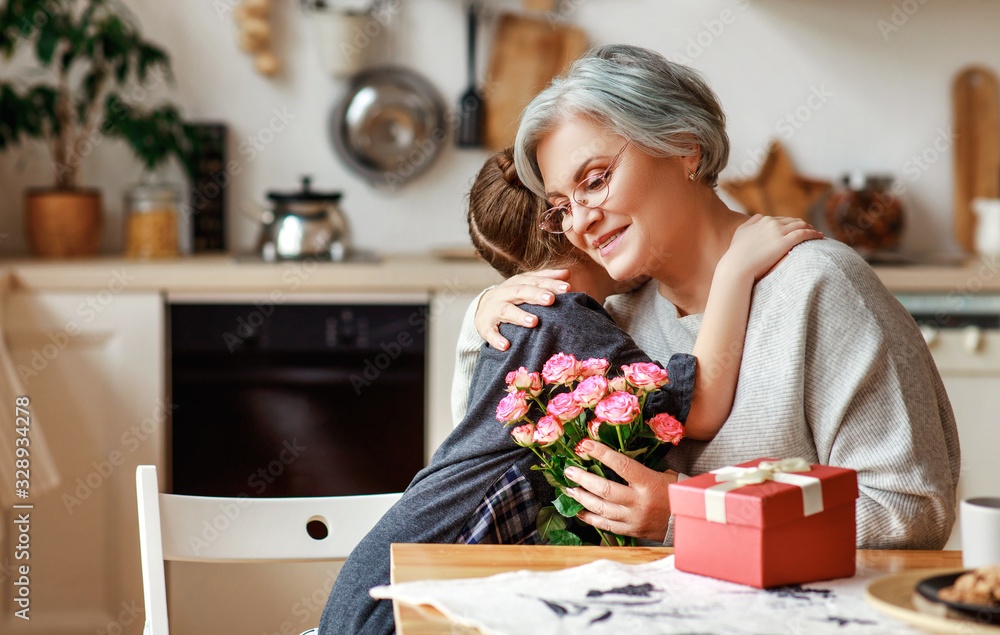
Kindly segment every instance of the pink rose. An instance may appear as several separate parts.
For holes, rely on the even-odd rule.
[[[530,372],[522,366],[515,371],[510,371],[505,378],[508,385],[508,391],[523,390],[527,392],[534,397],[541,393],[543,385],[540,375],[536,372]]]
[[[501,400],[497,407],[496,414],[497,419],[504,422],[510,422],[518,420],[526,414],[529,408],[527,401],[527,394],[523,391],[516,391],[510,393]]]
[[[583,411],[583,406],[577,403],[572,393],[568,392],[558,394],[551,398],[546,408],[547,413],[562,422],[567,421],[576,417]]]
[[[662,442],[668,442],[677,445],[684,436],[685,432],[683,425],[674,417],[666,413],[662,413],[647,421],[647,424],[653,432],[655,437]]]
[[[600,428],[603,422],[598,419],[593,419],[588,425],[588,434],[591,438],[595,440],[600,441],[600,436],[599,434]]]
[[[533,441],[543,447],[546,447],[553,444],[561,438],[563,434],[563,428],[559,421],[551,416],[545,416],[539,420],[533,435]]]
[[[627,391],[629,387],[625,378],[623,377],[614,377],[609,383],[609,391],[614,392],[623,391]]]
[[[541,374],[545,381],[555,384],[568,384],[577,379],[579,374],[579,363],[573,355],[567,355],[560,352],[553,356],[545,363]]]
[[[598,403],[608,392],[609,381],[602,375],[593,375],[588,377],[578,384],[572,393],[576,402],[582,406],[587,407],[592,407]]]
[[[511,432],[514,442],[518,444],[519,446],[528,447],[533,444],[533,436],[536,428],[534,424],[528,423],[515,427]]]
[[[638,397],[622,390],[612,393],[599,402],[595,408],[596,418],[613,425],[620,425],[630,423],[639,412]]]
[[[585,378],[598,375],[605,375],[609,368],[609,363],[607,360],[600,358],[590,358],[580,363],[580,377]]]
[[[669,383],[667,371],[658,365],[653,363],[637,363],[621,367],[627,380],[633,385],[642,391],[649,392],[659,388],[665,384]]]
[[[592,458],[583,447],[584,440],[579,441],[574,449],[575,454],[584,460],[591,460]]]

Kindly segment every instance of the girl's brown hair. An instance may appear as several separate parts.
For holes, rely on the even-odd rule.
[[[522,184],[515,171],[512,147],[496,153],[488,158],[476,178],[469,195],[468,223],[470,236],[473,244],[484,259],[506,278],[522,273],[547,268],[561,268],[570,266],[586,256],[575,249],[563,235],[548,233],[537,226],[541,216],[548,206],[546,201],[536,196]]]

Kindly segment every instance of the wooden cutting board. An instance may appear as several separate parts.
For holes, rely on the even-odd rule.
[[[485,110],[484,141],[488,149],[497,150],[512,145],[522,110],[555,76],[587,50],[586,34],[580,29],[569,24],[551,23],[545,19],[507,13],[500,16],[494,40],[486,83],[484,87]]]
[[[962,70],[956,77],[953,86],[953,108],[955,143],[954,150],[954,228],[956,241],[965,251],[974,252],[976,219],[970,202],[976,197],[1000,198],[1000,90],[996,74],[986,67],[973,66]]]

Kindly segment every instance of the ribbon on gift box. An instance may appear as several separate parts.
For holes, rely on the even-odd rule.
[[[710,471],[719,483],[705,490],[706,521],[727,524],[725,501],[725,493],[748,485],[762,483],[769,480],[799,487],[802,491],[804,516],[815,514],[823,511],[822,483],[819,478],[807,476],[800,473],[811,471],[811,465],[804,458],[791,458],[778,461],[763,461],[756,467],[729,466]]]

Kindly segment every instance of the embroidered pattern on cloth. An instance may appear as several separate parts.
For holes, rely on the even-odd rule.
[[[514,465],[495,481],[486,494],[457,538],[456,543],[463,544],[507,544],[530,545],[544,544],[536,527],[536,520],[540,507],[530,483],[518,467]]]

